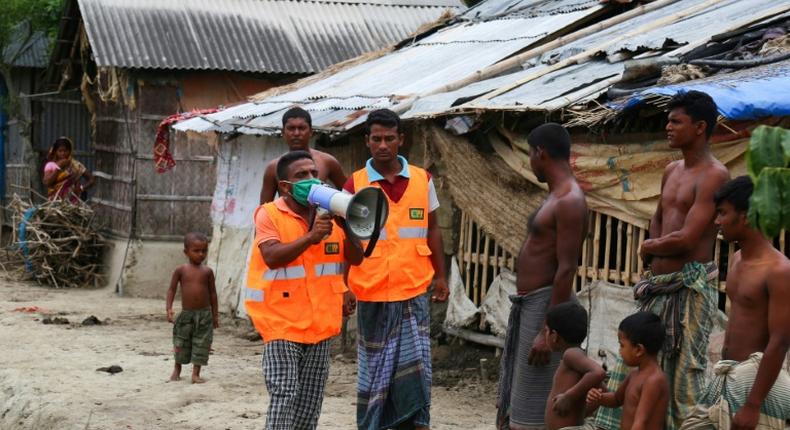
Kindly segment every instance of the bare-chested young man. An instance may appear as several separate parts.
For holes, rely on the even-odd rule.
[[[497,422],[497,428],[524,429],[545,427],[544,414],[554,375],[562,354],[551,352],[544,335],[545,316],[548,308],[575,298],[572,288],[587,224],[587,208],[583,191],[576,181],[569,163],[571,141],[568,133],[561,125],[550,123],[535,128],[528,136],[530,165],[538,180],[548,184],[549,194],[540,209],[529,219],[529,232],[520,252],[517,264],[517,286],[518,296],[513,298],[500,382]]]
[[[283,137],[291,152],[299,150],[310,152],[318,168],[318,179],[325,182],[329,181],[338,188],[345,184],[346,178],[341,166],[335,157],[325,152],[310,148],[310,140],[312,136],[312,120],[310,114],[300,107],[295,107],[288,110],[282,117],[283,131]],[[276,167],[279,157],[270,162],[266,167],[260,196],[260,205],[273,201],[277,190]]]
[[[790,261],[759,232],[748,224],[747,214],[753,186],[749,177],[741,176],[725,184],[715,196],[717,211],[716,223],[726,241],[737,243],[740,248],[729,263],[726,293],[731,302],[722,355],[723,360],[717,363],[715,374],[692,412],[683,424],[682,430],[702,429],[751,430],[757,427],[780,430],[785,428],[785,420],[790,419],[790,375],[782,368],[790,343]]]
[[[729,177],[728,169],[712,155],[708,140],[713,132],[718,114],[715,102],[706,94],[695,90],[675,95],[670,102],[666,129],[670,148],[681,150],[684,158],[668,165],[664,173],[658,206],[649,228],[650,238],[644,242],[640,250],[641,257],[650,265],[650,269],[633,290],[641,310],[651,311],[660,316],[667,329],[667,338],[658,359],[669,379],[672,393],[666,429],[676,429],[694,405],[704,384],[704,373],[707,363],[707,347],[718,298],[716,286],[718,271],[713,259],[716,230],[714,225],[715,209],[713,195]],[[596,426],[608,430],[619,429],[619,410],[601,409],[596,418]],[[619,359],[610,375],[608,390],[615,391],[627,373],[627,367]]]

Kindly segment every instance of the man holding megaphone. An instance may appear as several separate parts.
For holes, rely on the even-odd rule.
[[[265,382],[270,396],[270,404],[267,412],[266,429],[315,429],[319,417],[329,366],[329,340],[340,333],[343,315],[353,313],[354,301],[343,280],[346,262],[357,266],[362,260],[362,251],[346,237],[342,229],[336,228],[330,214],[317,215],[314,207],[308,203],[307,197],[314,186],[319,184],[317,166],[311,154],[305,151],[292,151],[280,157],[276,169],[280,198],[260,206],[255,212],[256,244],[248,271],[245,302],[247,312],[264,341],[264,349],[262,363]]]
[[[359,429],[405,428],[426,429],[430,426],[431,365],[428,288],[434,280],[433,301],[445,301],[448,296],[441,235],[435,213],[439,205],[430,175],[423,169],[411,165],[397,152],[404,142],[399,116],[390,110],[377,110],[369,113],[365,126],[365,140],[372,156],[365,167],[355,172],[344,188],[346,192],[359,194],[370,186],[381,189],[387,200],[388,218],[370,255],[360,265],[349,268],[348,283],[358,300],[358,376],[357,425]]]

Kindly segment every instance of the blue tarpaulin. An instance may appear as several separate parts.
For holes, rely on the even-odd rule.
[[[642,104],[646,95],[659,95],[672,96],[678,93],[693,90],[701,91],[710,95],[716,103],[720,114],[729,119],[736,120],[750,120],[772,116],[790,116],[790,60],[767,65],[682,83],[674,85],[650,88],[642,91],[633,96],[619,108],[626,109]]]

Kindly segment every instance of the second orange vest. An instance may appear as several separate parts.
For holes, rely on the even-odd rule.
[[[409,164],[409,183],[401,199],[396,203],[387,196],[389,207],[389,216],[372,255],[364,260],[360,266],[351,266],[348,278],[349,286],[359,301],[378,302],[389,302],[407,300],[426,292],[434,274],[430,256],[431,251],[428,245],[429,181],[427,171]],[[355,191],[370,186],[379,187],[378,182],[370,183],[366,168],[364,168],[353,173]]]

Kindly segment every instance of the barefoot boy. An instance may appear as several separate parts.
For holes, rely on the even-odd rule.
[[[665,424],[669,398],[669,383],[657,360],[657,355],[664,342],[665,332],[661,319],[651,312],[642,311],[625,318],[621,323],[618,330],[618,339],[620,346],[620,354],[626,366],[638,368],[630,372],[617,391],[604,393],[601,389],[593,389],[588,394],[588,402],[593,409],[600,405],[611,408],[623,407],[620,424],[621,430],[662,430]]]
[[[599,364],[587,357],[580,345],[587,335],[587,311],[577,303],[565,302],[551,308],[546,317],[546,338],[552,351],[562,353],[562,359],[554,376],[552,389],[549,396],[545,412],[545,422],[548,430],[553,430],[582,425],[584,421],[586,396],[590,390],[601,385],[605,377],[605,372]]]
[[[211,269],[202,265],[207,255],[208,241],[205,235],[193,232],[186,235],[184,239],[184,252],[190,262],[177,267],[173,274],[167,296],[166,308],[168,321],[174,323],[173,334],[175,365],[170,381],[180,380],[181,365],[193,363],[192,383],[204,383],[199,374],[201,367],[207,364],[209,352],[213,337],[213,328],[219,327],[217,299],[214,275]],[[179,283],[181,287],[182,310],[174,320],[173,302]]]

